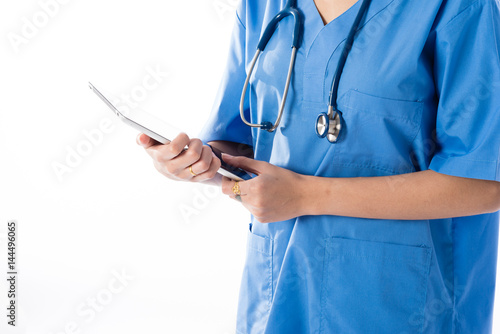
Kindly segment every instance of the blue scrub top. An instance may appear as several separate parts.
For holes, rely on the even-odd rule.
[[[204,141],[223,140],[249,144],[254,148],[255,158],[299,173],[324,177],[358,177],[402,175],[390,185],[395,188],[405,182],[404,174],[430,169],[453,176],[500,181],[500,16],[496,0],[427,0],[373,0],[346,63],[340,83],[338,105],[345,120],[344,132],[338,143],[333,144],[316,136],[315,123],[318,113],[326,111],[331,84],[341,50],[359,7],[359,2],[335,20],[324,26],[313,0],[297,0],[304,19],[304,35],[297,57],[290,92],[281,124],[274,133],[246,127],[239,118],[239,99],[250,61],[267,22],[285,5],[285,0],[246,0],[239,6],[227,66],[212,114],[200,136]],[[489,333],[492,325],[499,218],[498,213],[434,220],[382,220],[332,216],[307,216],[265,225],[252,218],[248,235],[247,256],[240,292],[237,327],[239,333]],[[292,19],[284,19],[257,64],[246,103],[247,116],[254,123],[275,120],[281,99],[291,50]]]

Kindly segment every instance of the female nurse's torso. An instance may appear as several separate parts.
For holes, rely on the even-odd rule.
[[[445,81],[439,80],[448,61],[460,74],[469,62],[449,57],[448,43],[436,43],[437,37],[447,40],[462,40],[447,22],[454,23],[455,13],[463,13],[460,2],[448,2],[444,12],[442,0],[432,1],[424,7],[419,0],[373,0],[347,60],[339,85],[338,106],[344,117],[343,137],[335,145],[317,136],[314,129],[317,114],[326,111],[331,85],[345,39],[361,5],[354,0],[297,0],[304,22],[303,38],[298,52],[287,102],[280,125],[273,133],[256,129],[251,129],[255,159],[301,174],[329,178],[380,177],[402,175],[390,187],[396,189],[407,180],[405,174],[427,170],[438,146],[428,147],[434,142],[438,103],[448,107],[441,110],[443,124],[457,141],[456,151],[470,141],[464,116],[473,118],[469,112],[455,118],[452,111],[466,91],[470,97],[478,86],[462,80]],[[466,294],[461,299],[452,282],[466,282],[479,296],[492,295],[487,288],[495,275],[477,277],[470,281],[468,276],[476,266],[471,258],[482,259],[488,268],[494,267],[495,259],[477,247],[472,258],[469,245],[489,244],[473,241],[496,233],[496,225],[477,218],[469,222],[449,219],[432,221],[424,219],[407,220],[371,219],[333,215],[304,215],[293,219],[266,224],[253,219],[248,236],[247,259],[240,292],[237,329],[241,333],[452,333],[456,324],[454,314],[475,314],[459,325],[463,332],[482,333],[486,331],[465,329],[486,325],[491,313],[477,314],[478,303]],[[283,20],[256,64],[248,95],[249,117],[255,123],[275,120],[288,68],[293,20]],[[239,13],[238,35],[241,43],[234,53],[251,60],[267,22],[286,5],[286,0],[259,1],[247,0]],[[227,124],[227,110],[234,109],[235,102],[219,107],[216,126]],[[240,96],[240,84],[234,91],[229,82],[225,96]],[[438,314],[430,313],[436,300],[443,305]],[[459,298],[463,306],[459,309],[449,302]],[[460,250],[467,255],[462,258],[454,255]],[[446,131],[441,131],[441,140],[447,140]],[[419,21],[413,18],[419,12]]]

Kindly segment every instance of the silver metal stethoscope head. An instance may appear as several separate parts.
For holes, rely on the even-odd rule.
[[[334,143],[338,140],[342,126],[341,115],[339,111],[334,111],[330,105],[328,113],[320,113],[317,118],[316,125],[316,132],[319,137],[322,138],[326,137],[329,142]]]
[[[250,64],[249,72],[247,75],[241,96],[240,103],[240,115],[243,122],[248,126],[258,128],[272,132],[279,126],[285,106],[300,40],[303,29],[303,25],[301,15],[296,7],[296,1],[289,0],[285,6],[271,21],[266,28],[260,40],[255,54]],[[260,124],[252,123],[246,120],[244,106],[247,91],[250,79],[257,61],[269,41],[276,30],[278,25],[281,20],[291,15],[294,19],[294,25],[292,51],[283,96],[275,123],[264,121]],[[334,143],[338,141],[342,127],[343,120],[341,112],[337,108],[337,99],[340,79],[349,53],[352,47],[355,35],[360,25],[362,19],[368,10],[371,0],[361,0],[363,1],[348,35],[337,66],[330,93],[330,99],[327,113],[320,113],[317,118],[315,128],[317,135],[322,138],[326,137],[329,142]]]

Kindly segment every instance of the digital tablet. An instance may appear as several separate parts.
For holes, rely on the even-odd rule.
[[[122,121],[130,126],[154,139],[162,144],[166,144],[169,143],[171,138],[175,138],[181,131],[152,115],[140,110],[131,110],[128,108],[121,110],[113,103],[111,98],[107,98],[103,93],[96,88],[93,84],[89,82],[89,87],[114,113]],[[213,147],[214,154],[221,160],[221,166],[217,173],[237,181],[242,181],[250,179],[252,177],[249,173],[242,169],[231,166],[224,162],[221,157],[221,152]],[[116,101],[119,99],[112,99]]]

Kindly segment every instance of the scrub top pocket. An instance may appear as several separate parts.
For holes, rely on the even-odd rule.
[[[321,293],[321,328],[320,333],[328,334],[332,333],[355,334],[385,333],[398,334],[421,333],[422,328],[431,255],[430,248],[423,246],[411,246],[333,237],[326,240],[325,269]]]
[[[249,231],[247,238],[247,247],[246,262],[243,273],[240,291],[237,321],[237,332],[241,334],[261,333],[265,328],[269,314],[272,298],[272,275],[273,241],[272,239],[257,235]]]
[[[354,90],[349,90],[338,106],[345,120],[345,124],[342,142],[338,144],[338,155],[335,162],[354,167],[375,169],[390,174],[398,174],[414,172],[415,168],[412,163],[411,158],[413,148],[412,144],[420,128],[423,108],[423,102],[398,100],[378,97],[370,95]]]

